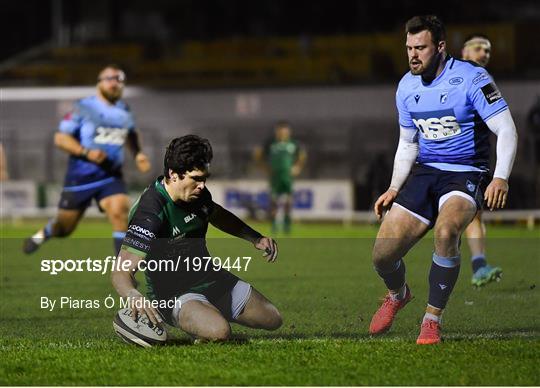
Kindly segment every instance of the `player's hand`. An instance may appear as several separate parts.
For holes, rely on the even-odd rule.
[[[509,188],[508,182],[501,178],[494,178],[488,186],[485,192],[484,197],[487,207],[491,210],[503,208],[506,204],[507,196]]]
[[[291,175],[294,177],[298,177],[300,175],[301,171],[301,170],[300,166],[296,165],[293,165],[291,169]]]
[[[389,189],[379,197],[376,202],[374,206],[374,211],[378,219],[381,220],[384,212],[389,209],[393,202],[397,196],[398,192],[393,189]]]
[[[262,250],[265,252],[263,255],[267,260],[269,262],[274,262],[277,258],[278,254],[278,250],[277,243],[271,238],[262,236],[254,245],[257,249]]]
[[[148,157],[144,154],[144,153],[140,152],[136,154],[135,161],[135,162],[138,169],[141,173],[145,173],[149,171],[151,167],[151,164]]]
[[[128,294],[128,298],[130,306],[133,312],[133,318],[135,322],[139,316],[146,315],[151,322],[155,325],[162,323],[162,319],[159,313],[151,306],[149,302],[140,292],[133,288]]]
[[[107,153],[100,149],[90,149],[87,154],[86,157],[87,160],[96,164],[101,164],[107,157]]]

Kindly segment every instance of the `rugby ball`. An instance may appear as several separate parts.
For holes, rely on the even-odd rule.
[[[160,345],[165,343],[167,339],[167,331],[162,327],[155,325],[148,319],[146,315],[139,316],[136,321],[133,318],[133,311],[129,308],[125,308],[118,311],[113,321],[113,327],[115,331],[125,342],[144,347],[151,347],[155,345]]]

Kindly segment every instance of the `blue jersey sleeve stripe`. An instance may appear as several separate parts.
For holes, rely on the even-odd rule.
[[[494,112],[482,120],[486,121],[495,116],[501,112],[508,109],[508,105],[505,105],[498,110]]]

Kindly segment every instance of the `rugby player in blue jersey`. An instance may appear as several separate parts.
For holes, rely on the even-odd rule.
[[[381,334],[389,330],[398,311],[412,299],[411,292],[405,278],[404,256],[426,233],[430,228],[434,228],[434,249],[429,277],[429,292],[428,301],[417,344],[433,344],[441,341],[440,327],[441,317],[458,277],[460,266],[460,237],[484,202],[490,210],[504,207],[507,199],[509,177],[516,152],[517,134],[508,106],[487,71],[476,64],[451,57],[446,53],[445,28],[437,16],[415,16],[406,23],[406,46],[410,70],[400,81],[396,95],[396,103],[399,116],[400,138],[395,157],[393,175],[389,189],[379,197],[373,208],[379,219],[388,208],[372,251],[374,266],[389,291],[378,311],[374,314],[370,326],[370,334]],[[488,176],[489,132],[497,134],[497,162],[492,178]]]
[[[66,237],[72,233],[93,199],[98,203],[100,209],[105,212],[112,225],[115,253],[119,251],[127,226],[127,216],[129,208],[129,200],[122,177],[123,148],[126,144],[133,153],[138,170],[143,173],[150,171],[150,163],[148,158],[142,151],[133,116],[128,107],[121,99],[125,83],[125,73],[116,65],[108,65],[100,72],[98,78],[96,95],[79,100],[75,103],[73,111],[63,118],[54,139],[56,146],[70,155],[68,167],[56,217],[52,219],[41,229],[24,241],[23,252],[30,253],[36,251],[44,242],[53,237]]]
[[[478,288],[496,280],[499,280],[502,273],[502,269],[496,266],[492,266],[487,263],[485,252],[486,229],[485,224],[482,219],[482,212],[478,211],[475,217],[466,229],[465,232],[471,253],[471,261],[473,273],[471,283]],[[465,39],[462,50],[462,59],[472,61],[484,67],[488,65],[491,54],[491,43],[485,35],[479,34],[473,34]]]

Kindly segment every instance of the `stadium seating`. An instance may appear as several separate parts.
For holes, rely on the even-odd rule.
[[[5,69],[0,74],[0,80],[9,83],[20,83],[31,79],[33,84],[52,85],[73,85],[90,84],[95,81],[94,76],[104,63],[118,63],[127,70],[130,82],[161,87],[180,87],[199,88],[241,86],[268,86],[359,83],[397,80],[406,68],[401,30],[396,32],[341,36],[310,36],[262,38],[240,38],[209,41],[185,41],[166,44],[158,42],[132,43],[92,43],[52,48],[35,58]],[[488,26],[467,25],[450,27],[448,40],[449,52],[459,56],[462,39],[473,31],[483,30],[497,43],[497,54],[490,65],[490,70],[496,74],[505,74],[514,70],[517,59],[516,43],[514,37],[520,26],[507,23],[501,23]]]

